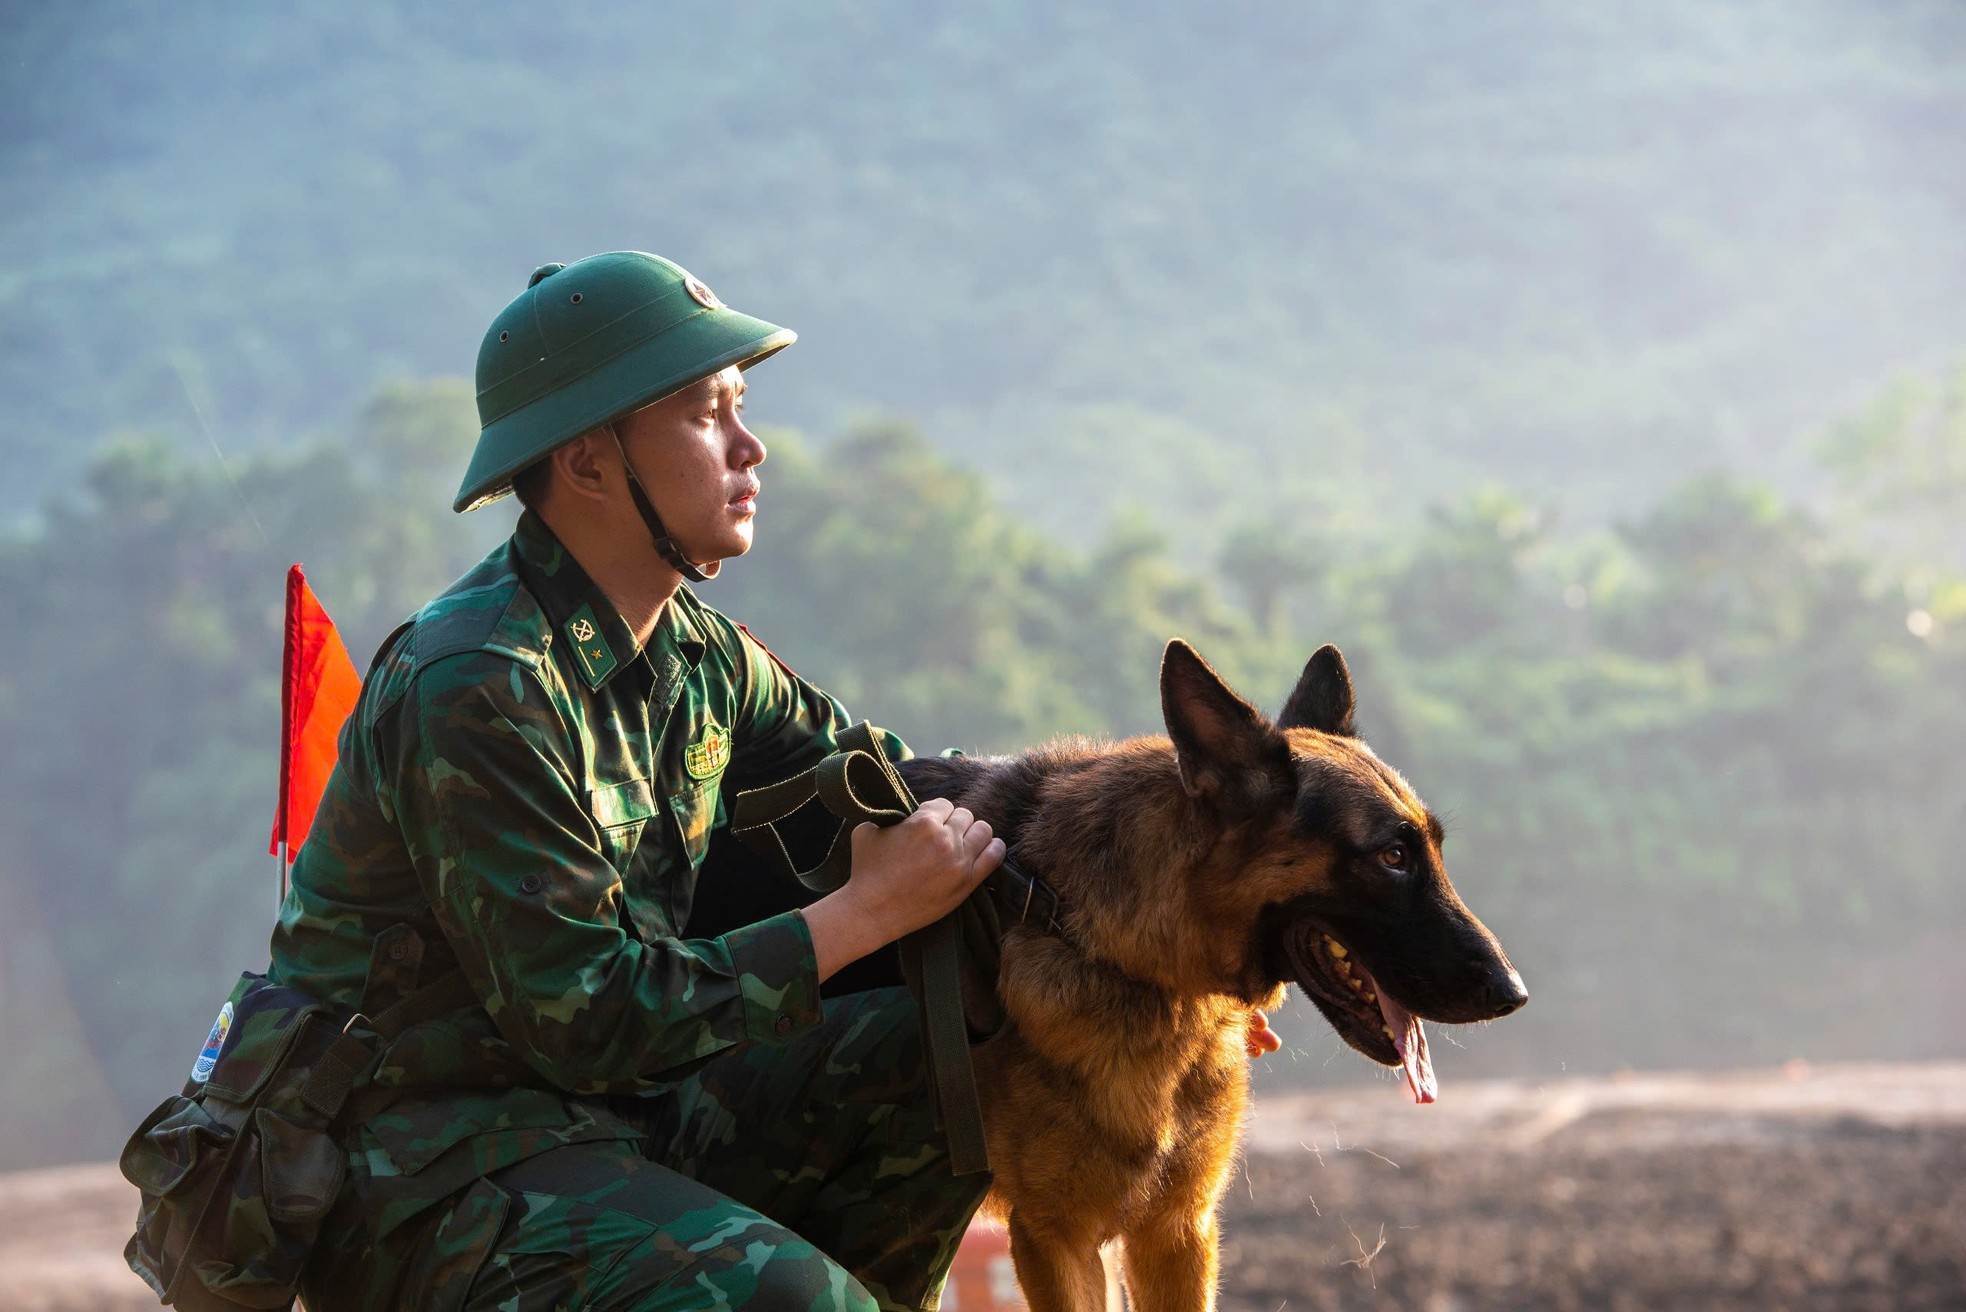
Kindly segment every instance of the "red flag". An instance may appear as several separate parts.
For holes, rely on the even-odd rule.
[[[278,853],[284,842],[286,861],[291,862],[307,834],[337,757],[338,734],[357,701],[361,681],[333,624],[305,580],[300,564],[288,570],[282,686],[282,740],[279,802],[268,853]]]

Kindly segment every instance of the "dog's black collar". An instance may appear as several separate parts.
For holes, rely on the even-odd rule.
[[[1005,913],[1005,927],[1015,924],[1029,925],[1042,931],[1063,937],[1065,932],[1062,922],[1062,901],[1056,891],[1040,878],[1023,869],[1009,854],[986,881],[991,892]]]

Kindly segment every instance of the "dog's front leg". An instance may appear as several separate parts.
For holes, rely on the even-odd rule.
[[[1031,1312],[1106,1312],[1106,1277],[1095,1237],[1047,1222],[1026,1222],[1022,1213],[1012,1211],[1008,1225],[1011,1251],[1018,1282]]]
[[[1216,1300],[1219,1234],[1213,1214],[1196,1217],[1170,1218],[1132,1230],[1124,1238],[1124,1272],[1130,1312],[1213,1312]]]

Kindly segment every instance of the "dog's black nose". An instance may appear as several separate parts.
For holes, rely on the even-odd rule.
[[[1504,975],[1492,976],[1483,988],[1491,1018],[1498,1018],[1508,1015],[1523,1006],[1528,999],[1528,993],[1519,973],[1512,968]]]

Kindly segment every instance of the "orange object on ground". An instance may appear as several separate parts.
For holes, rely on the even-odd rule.
[[[279,799],[268,854],[284,852],[286,862],[291,862],[308,832],[337,757],[337,738],[360,693],[361,680],[333,623],[306,582],[301,566],[295,563],[288,572],[283,656],[281,766]]]
[[[960,1244],[945,1287],[940,1306],[943,1312],[1024,1312],[1027,1304],[1016,1281],[1006,1233],[1000,1225],[980,1220],[972,1224]]]

